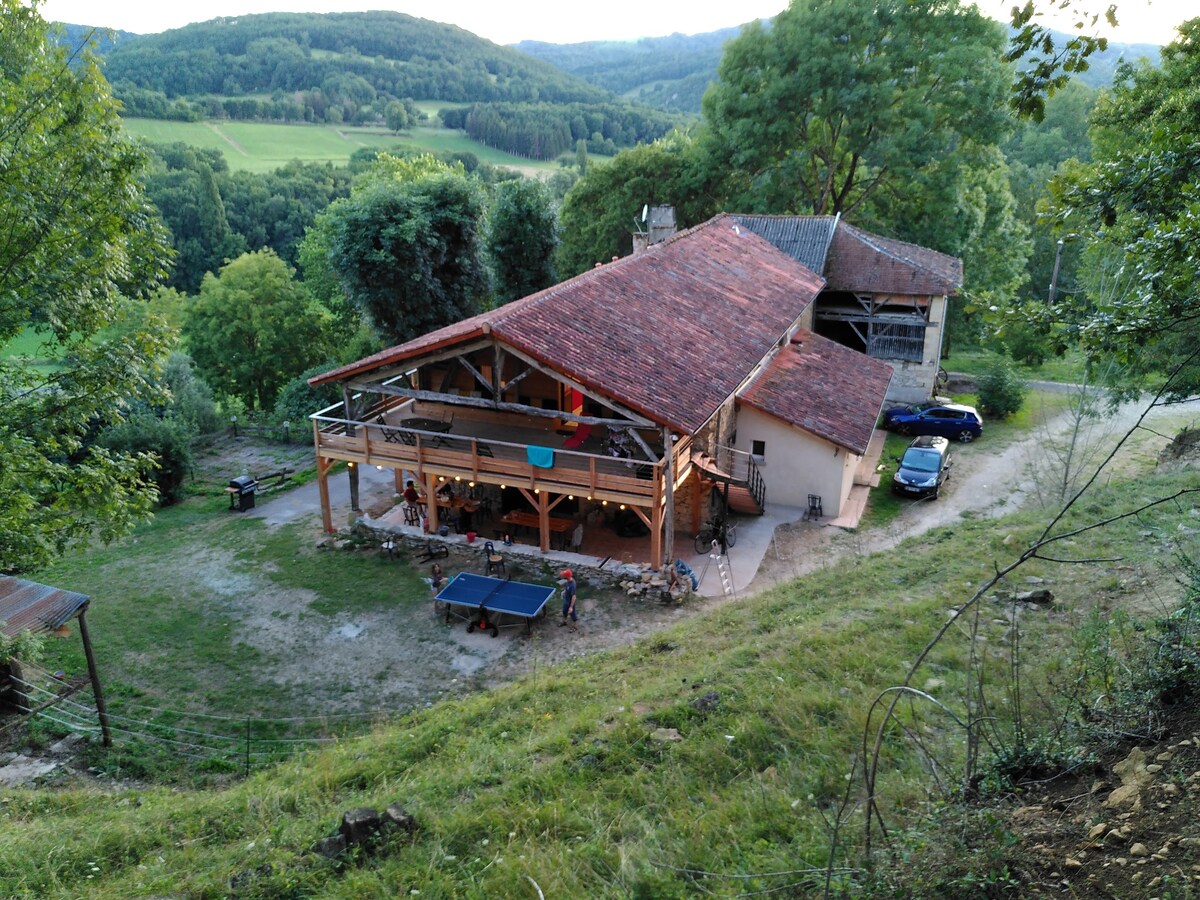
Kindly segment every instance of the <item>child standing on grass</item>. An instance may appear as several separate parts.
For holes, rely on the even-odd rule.
[[[561,575],[564,580],[563,594],[562,620],[559,627],[568,625],[568,618],[570,621],[570,630],[574,632],[577,628],[578,617],[576,610],[576,583],[571,569],[562,570]]]

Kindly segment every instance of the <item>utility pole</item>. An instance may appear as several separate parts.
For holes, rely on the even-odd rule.
[[[1048,305],[1053,306],[1056,298],[1057,290],[1057,286],[1064,243],[1063,239],[1059,239],[1057,243],[1057,248],[1050,286],[1049,285]]]

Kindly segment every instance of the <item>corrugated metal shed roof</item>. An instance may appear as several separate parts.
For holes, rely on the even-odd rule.
[[[838,221],[836,216],[741,215],[734,216],[736,220],[814,272],[824,275],[827,256]]]
[[[0,631],[11,637],[25,630],[35,632],[52,630],[68,622],[89,602],[89,596],[9,576],[0,576]]]
[[[834,216],[736,215],[735,219],[805,266],[826,278],[828,290],[867,293],[889,293],[913,295],[949,295],[957,292],[963,281],[962,263],[960,259],[914,244],[885,237],[854,227]]]

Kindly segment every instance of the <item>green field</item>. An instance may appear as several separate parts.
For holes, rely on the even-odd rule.
[[[23,360],[25,365],[41,369],[48,373],[52,372],[60,368],[59,360],[63,351],[61,345],[57,343],[52,334],[47,332],[39,333],[31,327],[27,327],[9,342],[0,347],[0,359],[6,360],[19,358]]]
[[[307,162],[345,164],[356,150],[367,147],[387,150],[400,147],[433,152],[467,152],[475,154],[482,162],[527,171],[553,171],[555,163],[529,160],[490,148],[468,138],[461,131],[439,128],[416,127],[397,135],[380,128],[367,127],[225,121],[187,122],[129,118],[124,120],[127,131],[133,136],[157,143],[181,142],[197,147],[221,150],[233,170],[269,172],[295,159]]]

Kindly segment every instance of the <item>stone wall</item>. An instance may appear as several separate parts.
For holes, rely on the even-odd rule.
[[[462,571],[485,574],[486,569],[483,539],[468,545],[464,536],[452,534],[446,537],[418,534],[379,525],[361,519],[348,531],[321,538],[318,547],[348,551],[387,552],[385,542],[392,542],[394,548],[390,552],[397,558],[414,562],[427,576],[434,562],[440,564],[446,577]],[[631,564],[600,568],[543,554],[538,548],[521,544],[509,546],[493,541],[496,551],[504,556],[509,573],[516,580],[527,580],[542,583],[559,580],[562,569],[570,568],[579,582],[604,587],[621,588],[622,582],[635,581],[648,583],[661,574],[647,567]],[[446,555],[418,563],[426,548],[436,548],[439,554],[444,550]]]

